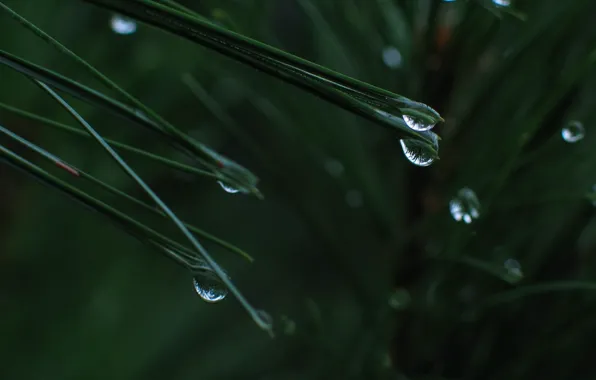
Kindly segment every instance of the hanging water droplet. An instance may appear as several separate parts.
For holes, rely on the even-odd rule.
[[[585,132],[584,126],[581,122],[577,121],[570,121],[562,130],[561,132],[563,140],[569,143],[574,143],[584,138]]]
[[[458,191],[457,195],[449,202],[449,209],[452,216],[457,222],[462,221],[467,224],[471,224],[474,219],[478,219],[480,215],[480,203],[474,191],[466,187]]]
[[[233,161],[223,156],[201,143],[195,142],[196,145],[199,146],[202,151],[213,159],[217,163],[219,175],[223,174],[239,182],[239,185],[233,185],[223,180],[218,181],[219,185],[228,193],[236,193],[240,192],[246,194],[251,193],[261,196],[257,188],[258,178],[247,169]]]
[[[388,300],[388,303],[390,307],[396,310],[401,310],[405,309],[409,306],[411,299],[410,293],[404,288],[399,288],[394,291],[390,296]]]
[[[431,165],[435,160],[436,153],[429,148],[428,144],[420,140],[414,139],[402,139],[400,142],[403,152],[408,160],[415,165],[425,167]],[[436,152],[438,152],[438,136],[432,132],[427,132],[433,141],[432,145]]]
[[[273,320],[269,313],[263,310],[256,310],[255,314],[253,316],[253,320],[256,322],[258,326],[264,330],[268,331],[269,334],[272,338],[274,334],[273,331]]]
[[[222,189],[228,193],[237,193],[241,191],[237,188],[227,184],[222,181],[218,181],[218,183]]]
[[[228,294],[228,290],[215,275],[208,272],[204,273],[198,274],[193,277],[193,283],[195,290],[200,297],[206,302],[215,303],[220,301],[224,299]]]
[[[334,159],[329,159],[324,164],[325,168],[330,175],[336,178],[340,177],[343,173],[344,171],[344,167],[342,163],[338,160]]]
[[[506,273],[505,280],[511,283],[515,283],[519,281],[523,278],[523,274],[520,263],[514,259],[508,259],[504,261],[504,266]]]
[[[410,128],[416,131],[427,131],[431,129],[436,125],[432,123],[427,123],[424,121],[415,117],[403,114],[403,119]]]
[[[137,26],[136,22],[132,19],[118,14],[114,14],[111,19],[110,24],[113,31],[118,34],[125,35],[133,34],[137,30]]]
[[[493,3],[498,6],[505,7],[510,6],[511,2],[511,0],[493,0]]]
[[[388,46],[384,48],[382,54],[382,58],[385,65],[392,69],[396,69],[400,67],[402,62],[402,56],[399,50],[392,46]]]

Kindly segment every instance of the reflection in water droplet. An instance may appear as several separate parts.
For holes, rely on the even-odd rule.
[[[431,129],[436,125],[434,124],[430,124],[425,122],[421,120],[419,120],[411,116],[403,114],[403,119],[410,128],[416,131],[427,131]]]
[[[218,302],[222,300],[227,296],[228,292],[227,288],[221,283],[221,281],[212,274],[207,272],[208,273],[202,273],[194,276],[193,279],[194,288],[197,293],[204,301],[212,303]]]
[[[224,191],[228,192],[229,193],[236,193],[240,192],[240,190],[230,185],[228,185],[221,181],[218,181],[218,183]]]
[[[419,140],[413,139],[402,139],[400,142],[403,152],[408,160],[415,165],[424,167],[432,164],[435,160],[435,153],[429,148],[427,144]],[[432,132],[427,132],[433,141],[432,145],[438,153],[438,136]]]
[[[480,203],[474,191],[466,187],[458,191],[457,195],[449,202],[449,209],[452,216],[455,221],[462,221],[467,224],[470,224],[475,219],[479,218],[480,214]]]
[[[363,202],[362,195],[360,191],[353,189],[349,190],[346,194],[346,203],[352,208],[358,208],[362,206]]]
[[[493,2],[495,5],[505,7],[510,6],[511,2],[510,0],[493,0]]]
[[[578,121],[571,121],[563,128],[561,132],[563,140],[569,143],[574,143],[582,139],[585,135],[585,131],[584,127],[582,123]]]
[[[325,168],[330,175],[336,178],[340,177],[343,173],[344,171],[344,167],[342,163],[338,160],[334,159],[329,159],[324,164]]]
[[[396,69],[400,67],[402,62],[402,57],[400,51],[396,48],[392,46],[388,46],[383,49],[382,55],[383,61],[385,65],[392,69]]]
[[[401,310],[405,309],[409,306],[411,299],[410,293],[404,288],[399,288],[394,291],[390,296],[388,300],[388,303],[390,307],[397,310]]]
[[[117,14],[112,16],[110,23],[111,28],[115,33],[123,35],[128,35],[134,33],[137,29],[137,25],[134,20],[124,16]]]
[[[514,259],[507,259],[504,263],[504,267],[507,272],[506,276],[506,280],[511,283],[515,283],[519,281],[523,278],[523,274],[520,263]]]

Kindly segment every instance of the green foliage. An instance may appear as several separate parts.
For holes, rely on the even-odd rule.
[[[595,377],[589,356],[594,344],[596,224],[593,201],[596,197],[595,113],[596,5],[593,1],[519,0],[504,8],[489,0],[444,2],[427,0],[305,0],[158,2],[143,0],[35,1],[1,0],[75,54],[74,58],[37,38],[2,11],[0,17],[0,148],[5,162],[24,170],[28,176],[1,165],[2,277],[1,379],[77,378],[144,379],[503,379]],[[193,290],[192,274],[152,253],[156,250],[186,266],[197,257],[173,226],[128,176],[49,98],[20,74],[48,83],[111,145],[181,220],[187,221],[240,290],[274,318],[276,340],[260,332],[232,298],[216,304],[202,303]],[[445,119],[432,130],[440,136],[440,159],[424,169],[406,161],[398,139],[415,138],[424,153],[434,136],[409,130],[401,116],[436,122],[422,105],[413,108],[383,104],[383,96],[429,104]],[[117,35],[110,28],[111,13],[103,5],[144,21],[132,35]],[[250,192],[267,198],[225,194],[215,180],[250,187],[261,180]],[[574,120],[584,125],[584,137],[572,143],[561,138],[562,128]],[[386,66],[382,55],[389,46],[398,51],[399,62]],[[216,163],[226,160],[250,171],[222,172]],[[109,219],[80,207],[52,189],[59,189]],[[222,252],[226,250],[255,258],[252,264]],[[463,188],[473,189],[480,203],[470,202]],[[225,49],[208,37],[216,34]],[[49,187],[30,181],[31,174]],[[455,221],[449,211],[458,204]]]

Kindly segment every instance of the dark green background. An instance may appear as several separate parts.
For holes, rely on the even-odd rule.
[[[585,197],[596,182],[596,74],[593,63],[596,57],[595,1],[519,0],[513,4],[527,16],[524,22],[494,7],[490,1],[380,0],[271,0],[183,1],[188,6],[238,32],[434,107],[447,121],[433,129],[442,137],[439,161],[429,168],[416,168],[404,158],[397,138],[391,133],[293,87],[194,44],[141,24],[134,35],[120,36],[109,30],[110,13],[78,0],[2,0],[187,132],[247,167],[260,177],[265,200],[225,193],[210,179],[182,175],[127,154],[129,162],[182,218],[247,250],[256,260],[252,265],[214,246],[207,245],[248,299],[274,316],[277,335],[273,341],[259,329],[232,297],[218,304],[204,304],[194,292],[188,271],[147,248],[100,216],[7,165],[0,165],[0,379],[543,379],[596,379],[592,358],[596,345],[595,297],[588,291],[569,290],[522,297],[481,310],[476,307],[499,292],[557,281],[577,281],[583,287],[595,277],[596,231],[595,209]],[[94,143],[75,138],[0,110],[0,124],[119,188],[141,197],[141,192]],[[28,32],[5,14],[0,14],[0,48],[99,89],[106,90],[75,63]],[[105,136],[185,161],[156,135],[73,99],[72,104]],[[66,113],[28,80],[0,66],[0,101],[74,125]],[[474,189],[482,205],[481,218],[470,225],[455,222],[449,215],[448,201],[464,186]],[[226,115],[218,118],[179,79],[185,71],[193,74]],[[563,142],[559,131],[570,120],[580,120],[586,128],[585,138],[574,145]],[[508,257],[520,261],[525,277],[515,285],[502,280],[503,263]],[[404,60],[395,71],[383,65],[382,49],[397,46]],[[389,308],[388,299],[395,289],[407,289],[411,301],[400,310]],[[108,194],[94,193],[141,219],[147,216]],[[337,178],[324,169],[329,160],[340,160],[345,171]],[[1,138],[1,142],[46,167],[38,157]],[[168,222],[149,221],[177,237]],[[53,172],[76,185],[78,180],[55,168]],[[295,323],[295,332],[287,334],[288,318]]]

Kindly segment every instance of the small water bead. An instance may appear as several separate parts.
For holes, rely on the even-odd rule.
[[[583,124],[578,121],[571,121],[562,129],[561,133],[563,140],[569,143],[574,143],[579,141],[584,138],[585,134],[585,130]]]
[[[510,6],[511,2],[511,0],[493,0],[493,3],[498,6],[502,7],[506,7]]]
[[[431,165],[435,160],[436,153],[429,148],[428,144],[420,140],[414,139],[402,139],[400,142],[404,154],[409,161],[415,165],[424,167]],[[432,132],[426,132],[429,133],[433,141],[432,145],[438,153],[438,136]]]
[[[270,314],[263,310],[256,310],[255,314],[253,315],[253,319],[258,326],[264,330],[266,330],[272,338],[274,336],[273,329],[273,319]]]
[[[458,191],[457,195],[449,202],[449,209],[452,216],[457,222],[462,221],[467,224],[471,224],[474,219],[478,219],[480,215],[480,203],[474,191],[466,187]]]
[[[201,274],[193,277],[193,283],[195,290],[200,297],[205,301],[211,303],[215,303],[221,301],[226,297],[228,293],[228,289],[221,283],[221,281],[211,274]]]
[[[115,33],[122,35],[126,35],[133,34],[137,29],[137,24],[134,20],[124,16],[115,13],[112,17],[110,22],[111,28]]]
[[[432,123],[427,123],[414,117],[407,115],[403,114],[403,119],[410,128],[416,131],[427,131],[431,129],[436,125]]]
[[[506,271],[506,275],[505,279],[511,283],[515,283],[519,281],[523,278],[523,274],[522,269],[520,264],[517,260],[513,259],[507,259],[504,263],[504,267]]]
[[[217,181],[221,188],[228,193],[232,193],[231,194],[240,192],[240,189],[237,188],[227,184],[222,181]]]
[[[382,59],[386,66],[392,69],[396,69],[400,67],[402,62],[402,56],[399,50],[392,46],[388,46],[383,49],[382,55]]]

